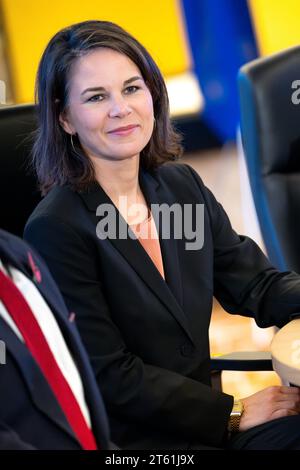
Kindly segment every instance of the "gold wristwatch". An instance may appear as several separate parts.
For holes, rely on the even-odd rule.
[[[228,424],[228,430],[230,434],[235,433],[239,431],[240,422],[244,409],[243,402],[240,400],[234,400],[233,408],[231,412]]]

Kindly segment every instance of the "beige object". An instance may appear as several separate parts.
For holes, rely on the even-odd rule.
[[[274,337],[271,346],[271,352],[273,367],[284,383],[285,382],[300,386],[300,318],[292,321],[279,330]]]

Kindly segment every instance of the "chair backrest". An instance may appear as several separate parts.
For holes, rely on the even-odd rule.
[[[291,269],[300,272],[300,107],[297,103],[300,97],[296,87],[300,84],[300,65],[300,45],[265,58],[258,59],[243,66],[240,70],[238,79],[240,98],[242,140],[249,176],[250,183],[261,230],[267,252],[272,263],[281,270]]]
[[[28,140],[28,136],[34,129],[36,125],[35,110],[34,105],[19,105],[17,106],[6,106],[0,109],[0,196],[1,200],[0,211],[0,227],[19,236],[22,236],[24,226],[28,217],[40,199],[36,181],[34,177],[29,171],[29,156],[31,144]]]

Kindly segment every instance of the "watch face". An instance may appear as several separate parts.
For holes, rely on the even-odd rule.
[[[238,402],[234,402],[234,404],[231,414],[231,416],[241,416],[243,411],[243,406],[241,402],[239,400]]]

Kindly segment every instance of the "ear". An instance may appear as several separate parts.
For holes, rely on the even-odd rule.
[[[59,120],[60,124],[66,133],[73,135],[76,134],[76,131],[74,127],[71,123],[68,115],[66,111],[63,111],[59,116]]]

